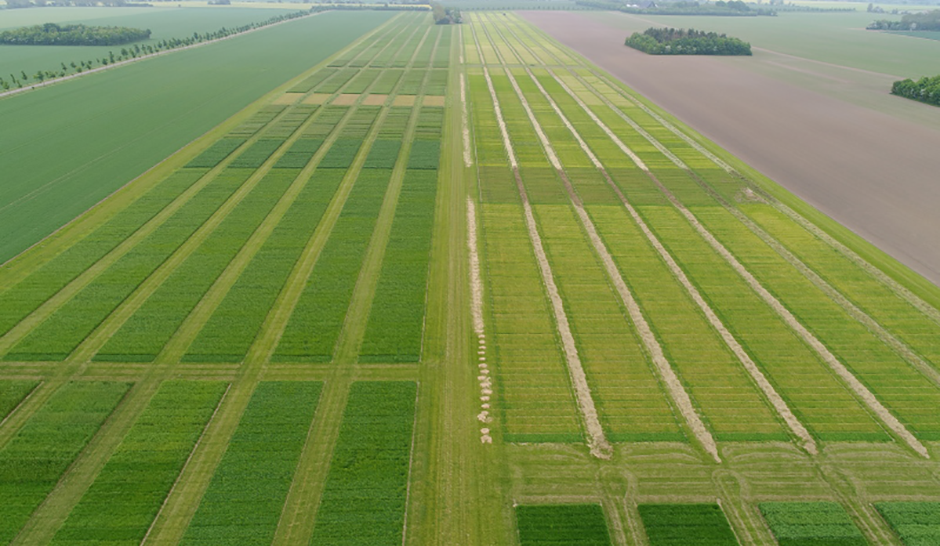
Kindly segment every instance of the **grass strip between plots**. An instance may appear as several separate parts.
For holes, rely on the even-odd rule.
[[[399,546],[403,540],[405,508],[408,486],[417,385],[413,382],[353,382],[327,477],[310,544],[314,546],[325,545]]]
[[[651,546],[683,546],[691,544],[698,546],[736,546],[738,541],[720,506],[716,504],[639,504],[638,509]]]
[[[244,546],[271,544],[320,395],[322,382],[297,381],[293,382],[260,382],[254,393],[181,543],[185,545]]]
[[[882,502],[875,503],[875,507],[901,539],[906,546],[935,546],[940,544],[940,502]]]
[[[128,383],[108,382],[71,382],[60,387],[42,407],[34,413],[24,425],[0,452],[0,544],[7,544],[15,537],[36,508],[54,488],[62,475],[88,443],[122,399],[130,387]]]
[[[187,381],[169,381],[163,383],[95,480],[55,535],[52,544],[60,546],[110,542],[119,540],[129,544],[142,541],[225,392],[227,385],[221,382]]]
[[[780,546],[866,546],[868,542],[840,504],[833,502],[768,502],[759,504],[760,510],[777,540]]]
[[[568,545],[591,546],[607,546],[611,544],[610,535],[602,506],[598,504],[565,504],[561,505],[517,505],[515,509],[521,546],[553,546]]]

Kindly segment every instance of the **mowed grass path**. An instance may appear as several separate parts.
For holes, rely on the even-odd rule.
[[[0,114],[5,129],[0,134],[0,172],[4,172],[0,195],[0,262],[4,262],[28,248],[140,174],[268,92],[315,65],[393,15],[381,12],[322,14],[195,49],[178,52],[0,100]]]

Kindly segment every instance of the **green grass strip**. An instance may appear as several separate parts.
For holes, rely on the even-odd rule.
[[[426,293],[438,174],[437,170],[407,170],[405,175],[375,295],[371,307],[359,361],[416,362],[420,360],[425,313]]]
[[[252,174],[250,170],[238,169],[224,172],[203,188],[162,225],[112,265],[17,344],[4,359],[8,360],[63,360],[145,279],[204,223],[245,181]]]
[[[97,229],[30,274],[26,278],[0,294],[0,335],[4,334],[48,299],[113,249],[169,204],[200,178],[205,171],[187,169],[173,174],[118,213]]]
[[[95,360],[126,361],[152,361],[262,222],[297,176],[297,170],[276,170],[268,173],[205,240],[156,290],[110,339],[95,357]]]
[[[402,542],[410,462],[417,385],[413,382],[353,382],[316,518],[311,545],[350,546],[399,546]]]
[[[361,172],[350,193],[340,215],[288,322],[274,356],[276,361],[330,361],[339,335],[391,175],[391,169],[368,169]]]
[[[901,539],[906,546],[935,546],[940,545],[940,502],[882,502],[875,504],[875,507]]]
[[[114,453],[53,538],[52,544],[61,546],[93,543],[100,544],[118,540],[128,544],[137,544],[142,541],[218,405],[226,389],[226,383],[201,381],[169,381],[163,383]]]
[[[344,171],[331,169],[315,172],[265,243],[240,276],[199,334],[182,360],[187,361],[212,362],[218,361],[237,362],[242,360],[253,342],[291,271],[317,226],[345,175]]]
[[[108,382],[70,382],[58,389],[45,404],[33,415],[0,452],[0,544],[7,544],[17,535],[32,513],[56,485],[62,475],[88,443],[124,396],[130,386],[126,383]]]
[[[190,546],[258,546],[271,544],[319,399],[322,383],[317,382],[296,381],[292,382],[261,382],[256,389],[181,543]]]
[[[5,380],[0,382],[0,423],[19,405],[28,394],[34,390],[39,383],[36,381],[17,381]]]
[[[602,506],[598,504],[562,504],[558,505],[517,505],[515,509],[521,546],[555,546],[564,545],[603,546],[611,544],[610,535]]]
[[[716,504],[640,504],[638,509],[651,546],[685,546],[691,544],[698,546],[736,546],[738,542],[720,506]]]
[[[770,502],[759,504],[759,508],[776,538],[780,546],[866,546],[868,542],[840,504],[833,502]]]

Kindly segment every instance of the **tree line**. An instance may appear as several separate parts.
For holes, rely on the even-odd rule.
[[[23,87],[72,74],[79,74],[93,69],[107,66],[120,62],[218,39],[252,30],[273,24],[309,15],[318,9],[293,12],[276,16],[260,22],[254,22],[232,28],[223,27],[215,32],[198,33],[182,38],[171,38],[148,44],[135,44],[134,47],[123,48],[117,53],[109,51],[107,57],[60,63],[60,69],[52,70],[40,70],[31,76],[24,71],[18,75],[10,73],[8,80],[0,75],[0,87],[4,90]]]
[[[900,96],[934,105],[940,106],[940,76],[924,77],[917,81],[909,79],[894,82],[891,93]]]
[[[752,6],[740,0],[719,1],[709,4],[701,4],[696,1],[681,1],[657,4],[652,3],[647,7],[629,5],[609,0],[576,0],[577,5],[591,8],[612,11],[619,11],[632,14],[661,15],[693,15],[716,16],[776,16],[776,10]]]
[[[916,31],[914,30],[927,31],[940,31],[940,9],[929,12],[903,15],[900,21],[879,20],[872,23],[865,28],[872,30]]]
[[[13,45],[45,45],[96,46],[117,45],[150,39],[151,30],[122,27],[102,27],[77,24],[60,26],[54,23],[45,24],[19,28],[0,32],[0,44]]]
[[[752,55],[750,44],[739,39],[712,32],[698,31],[691,29],[657,28],[650,28],[642,33],[634,33],[625,40],[626,45],[649,54],[658,55]]]

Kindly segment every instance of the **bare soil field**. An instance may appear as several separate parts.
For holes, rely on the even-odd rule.
[[[937,174],[940,170],[940,127],[932,128],[855,105],[817,92],[758,74],[717,58],[695,57],[652,57],[624,46],[625,31],[575,13],[521,12],[522,16],[610,73],[778,183],[937,284],[940,284],[940,213],[940,185]],[[925,115],[934,114],[930,106],[924,105]]]

